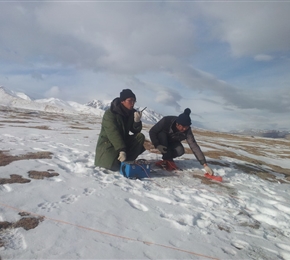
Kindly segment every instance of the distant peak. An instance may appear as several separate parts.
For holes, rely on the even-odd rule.
[[[105,110],[109,108],[111,103],[111,101],[105,101],[97,100],[93,100],[89,102],[86,105],[91,107],[100,109]]]
[[[15,98],[21,98],[19,99],[29,100],[30,102],[31,98],[30,97],[23,93],[19,92],[17,92],[10,90],[7,88],[3,86],[0,86],[0,91],[1,89],[2,94],[5,94]]]

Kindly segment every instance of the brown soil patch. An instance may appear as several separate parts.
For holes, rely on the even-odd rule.
[[[15,156],[7,154],[5,151],[0,151],[0,166],[5,166],[9,164],[14,161],[22,160],[37,159],[51,159],[52,157],[52,153],[50,152],[42,151],[34,153],[28,153],[23,155],[19,155]]]
[[[49,170],[47,171],[29,171],[28,174],[29,177],[35,179],[44,179],[45,177],[48,178],[56,176],[59,176],[59,174],[55,172],[49,172],[54,170]]]
[[[13,120],[1,120],[0,123],[16,123],[27,124],[28,122],[27,121]]]
[[[74,126],[70,126],[70,128],[74,129],[87,130],[94,130],[88,127],[84,127]]]
[[[23,178],[22,176],[16,174],[12,174],[11,176],[10,174],[10,178],[0,178],[0,183],[1,185],[5,184],[18,183],[27,183],[31,181],[31,180]]]
[[[204,153],[206,157],[215,159],[222,160],[222,157],[226,157],[233,158],[246,162],[245,164],[232,163],[232,165],[236,168],[244,171],[247,173],[260,172],[265,174],[262,175],[266,176],[267,174],[267,178],[275,179],[276,179],[274,173],[284,174],[286,178],[290,176],[290,169],[286,169],[275,165],[265,163],[265,162],[255,159],[254,159],[231,152],[222,150],[223,151],[210,151],[204,152]],[[264,168],[266,167],[266,166],[270,168],[269,170]],[[214,162],[210,162],[213,163],[214,165]],[[229,164],[226,165],[229,166]],[[246,163],[248,162],[249,164]]]
[[[52,129],[47,126],[20,126],[16,125],[16,126],[15,125],[12,127],[20,127],[30,128],[37,129],[46,130],[50,130]]]
[[[252,229],[259,229],[261,225],[262,224],[258,221],[252,218],[249,214],[244,211],[241,211],[237,214],[240,215],[246,215],[246,218],[249,220],[247,221],[237,223],[239,226],[248,227]],[[225,225],[227,224],[218,224],[217,226],[219,230],[226,231],[224,232],[230,233],[232,232],[231,228],[227,226]]]
[[[37,217],[34,217],[28,214],[22,215],[22,211],[18,214],[23,217],[19,220],[13,223],[13,222],[4,221],[0,221],[0,232],[4,230],[4,229],[19,228],[21,227],[25,229],[25,230],[29,230],[37,227],[39,223],[43,221],[44,219],[45,218],[41,216]],[[3,241],[2,242],[3,244]]]
[[[194,134],[197,138],[198,141],[200,137],[213,138],[215,139],[213,140],[220,139],[225,139],[243,142],[255,143],[256,142],[262,142],[268,145],[287,145],[289,148],[289,142],[285,142],[285,140],[283,139],[272,139],[270,138],[268,139],[260,137],[246,136],[235,134],[224,133],[218,132],[213,132],[205,130],[196,129],[192,129]]]
[[[0,221],[0,233],[8,229],[21,228],[21,227],[25,229],[26,230],[28,230],[36,228],[39,224],[41,222],[45,219],[44,218],[43,216],[39,216],[35,217],[30,215],[29,213],[21,212],[18,214],[23,217],[19,220],[13,223],[13,222],[4,221]],[[5,242],[7,242],[3,239],[0,239],[0,247],[5,247]],[[1,260],[1,256],[0,259]]]
[[[26,128],[32,128],[44,130],[51,130],[51,128],[47,126],[30,126]]]
[[[9,164],[14,161],[22,160],[37,159],[51,159],[52,157],[52,153],[48,152],[43,152],[29,153],[22,155],[17,156],[13,156],[8,154],[7,151],[0,151],[0,166],[5,166]],[[13,174],[8,178],[0,178],[0,185],[6,184],[17,183],[27,183],[31,181],[31,180],[23,178],[23,177],[17,174]],[[45,177],[49,177],[58,176],[59,174],[55,172],[50,172],[54,170],[50,170],[42,172],[34,171],[29,171],[29,177],[35,179],[42,179]]]
[[[26,230],[35,229],[33,228],[37,227],[40,222],[43,221],[44,217],[37,217],[39,218],[33,217],[26,217],[22,218],[15,223],[12,224],[12,228],[17,228],[21,227],[25,229]]]
[[[156,154],[158,150],[156,149],[155,148],[152,143],[148,140],[146,139],[144,143],[144,148],[149,151],[151,152],[155,152],[152,150],[156,150]]]

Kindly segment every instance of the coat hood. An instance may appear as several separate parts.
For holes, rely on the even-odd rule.
[[[120,114],[121,115],[125,117],[128,117],[129,116],[136,111],[135,109],[131,110],[129,110],[122,105],[120,98],[119,99],[118,97],[114,99],[111,103],[111,105],[110,110],[114,113]]]

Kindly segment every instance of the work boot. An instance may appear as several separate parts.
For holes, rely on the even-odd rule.
[[[178,168],[173,160],[165,160],[166,162],[166,170],[170,171],[177,170],[178,170]]]
[[[161,168],[166,169],[167,165],[166,160],[162,160],[158,161],[154,164],[157,166]]]

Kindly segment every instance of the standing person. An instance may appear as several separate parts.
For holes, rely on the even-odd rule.
[[[141,133],[142,127],[142,120],[141,122],[142,112],[134,110],[134,105],[136,101],[136,95],[129,89],[123,89],[120,93],[120,97],[115,98],[111,103],[111,107],[104,114],[102,121],[102,125],[96,148],[95,161],[95,165],[116,171],[120,169],[121,162],[128,160],[135,160],[139,155],[145,151],[144,146],[145,136]],[[129,134],[130,132],[134,134]]]
[[[149,133],[152,144],[162,153],[162,158],[163,160],[156,162],[156,165],[164,168],[168,170],[174,170],[178,169],[173,159],[180,156],[184,154],[185,151],[181,141],[186,140],[188,144],[196,158],[204,168],[209,175],[214,175],[212,169],[208,166],[204,155],[196,141],[193,134],[190,126],[191,122],[190,116],[191,110],[188,108],[186,108],[183,113],[178,116],[165,116],[150,129]]]

